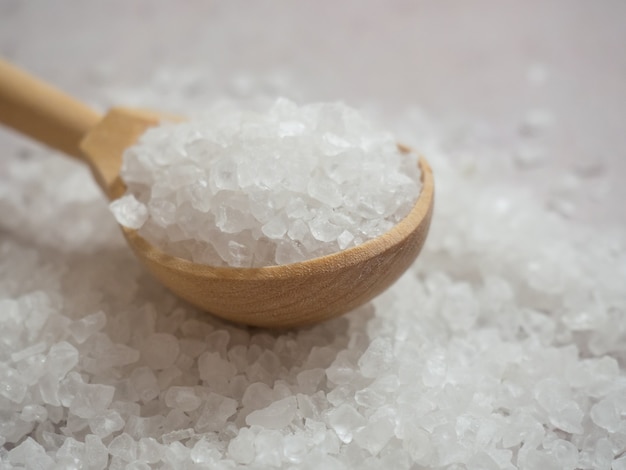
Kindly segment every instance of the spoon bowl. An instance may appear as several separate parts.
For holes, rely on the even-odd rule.
[[[198,264],[166,254],[149,243],[134,230],[122,227],[123,234],[136,255],[157,280],[177,295],[203,310],[236,323],[271,328],[287,328],[308,325],[342,314],[365,303],[389,287],[414,262],[426,239],[433,209],[434,187],[432,171],[424,158],[419,158],[422,180],[422,190],[410,213],[387,233],[355,247],[329,255],[292,264],[254,268],[215,267]],[[96,181],[110,200],[121,197],[126,190],[120,174],[124,151],[135,143],[147,129],[173,117],[165,114],[127,108],[112,108],[103,118],[83,104],[16,68],[0,61],[0,122],[68,154],[85,161],[90,167]],[[399,145],[400,150],[407,153],[411,150]]]

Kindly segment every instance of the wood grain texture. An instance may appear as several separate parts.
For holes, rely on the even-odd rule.
[[[83,157],[79,149],[79,143],[89,130],[93,128],[101,117],[98,113],[79,101],[8,63],[0,59],[0,123],[12,128],[57,150],[79,159]]]

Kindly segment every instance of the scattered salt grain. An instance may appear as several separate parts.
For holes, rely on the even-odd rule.
[[[366,423],[365,419],[352,405],[344,404],[328,413],[328,423],[335,431],[340,440],[346,443],[350,443],[353,438],[354,432]]]
[[[126,151],[121,174],[130,192],[110,205],[119,224],[135,229],[149,241],[166,252],[204,264],[244,267],[291,263],[339,251],[380,235],[404,217],[419,194],[420,186],[416,155],[400,153],[392,136],[376,129],[355,111],[342,104],[318,104],[299,107],[285,99],[278,99],[266,113],[262,114],[222,105],[195,119],[181,123],[165,123],[146,132],[136,145]]]
[[[254,411],[246,417],[246,423],[251,426],[256,425],[269,429],[280,429],[289,425],[295,417],[297,406],[295,397],[291,396],[271,403],[268,407]]]
[[[149,215],[146,206],[137,200],[134,195],[128,194],[114,201],[110,204],[110,208],[119,224],[132,229],[138,229],[143,226],[147,220]]]
[[[134,439],[126,433],[122,433],[113,439],[108,446],[109,453],[114,456],[118,457],[126,462],[130,462],[136,459],[137,451],[137,445]]]
[[[174,386],[169,388],[165,395],[165,403],[168,407],[179,409],[186,412],[192,411],[199,407],[201,403],[201,399],[196,395],[192,387],[186,387]]]

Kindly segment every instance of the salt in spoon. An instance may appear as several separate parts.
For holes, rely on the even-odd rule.
[[[124,236],[136,255],[156,278],[178,296],[203,310],[236,323],[271,328],[287,328],[308,325],[345,313],[369,301],[390,286],[416,259],[426,239],[433,209],[434,187],[432,171],[426,160],[422,156],[418,162],[421,172],[422,190],[409,214],[385,234],[354,247],[325,256],[291,264],[256,268],[215,267],[195,263],[169,255],[149,243],[134,230],[121,226]],[[119,175],[124,151],[134,143],[148,129],[171,117],[160,113],[127,108],[114,108],[102,116],[82,103],[12,65],[0,60],[0,122],[40,142],[85,162],[91,169],[95,180],[110,200],[120,198],[125,193],[125,186]],[[401,152],[411,152],[407,147],[399,146]]]

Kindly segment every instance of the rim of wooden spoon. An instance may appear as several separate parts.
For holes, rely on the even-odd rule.
[[[391,285],[412,263],[419,253],[427,235],[433,208],[434,194],[434,182],[431,168],[424,157],[419,157],[418,162],[421,172],[421,191],[412,209],[402,220],[386,233],[349,249],[294,263],[259,267],[231,267],[204,265],[168,254],[151,244],[134,230],[122,226],[123,232],[130,246],[153,274],[176,294],[198,307],[224,319],[255,326],[272,327],[289,327],[310,324],[342,314],[370,300]],[[315,299],[310,298],[315,287],[307,283],[319,282],[319,289],[341,290],[341,286],[323,282],[319,275],[332,277],[336,275],[350,285],[342,295],[325,296],[326,292],[319,291],[319,304],[330,301],[330,305],[315,307]],[[203,301],[202,283],[206,283],[205,288],[215,292]],[[272,290],[261,299],[257,297],[265,288]],[[231,305],[225,300],[221,303],[220,288],[223,289],[223,296],[230,299]],[[404,153],[410,153],[411,149],[399,144],[399,149]],[[309,299],[305,302],[296,298],[299,294]],[[350,274],[362,279],[350,282]],[[287,292],[280,292],[281,283],[288,283],[284,287]],[[373,277],[375,282],[368,283],[367,276]],[[352,292],[359,287],[363,292]],[[270,302],[269,309],[263,303]],[[362,266],[362,271],[354,270]],[[221,305],[211,305],[216,302]]]

